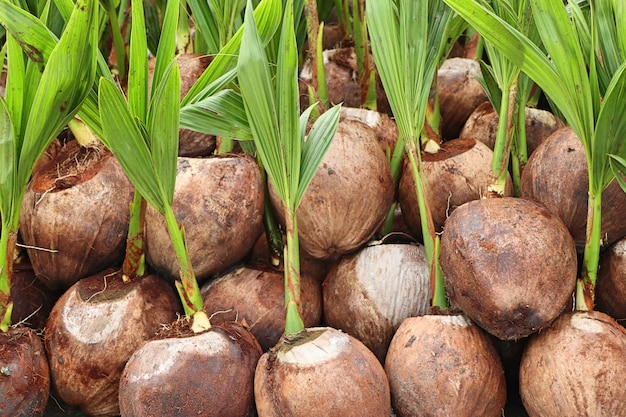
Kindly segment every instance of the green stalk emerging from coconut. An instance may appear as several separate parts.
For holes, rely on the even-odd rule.
[[[445,0],[485,37],[538,84],[558,109],[581,141],[585,150],[588,174],[588,203],[587,228],[582,269],[576,288],[576,312],[565,314],[548,330],[531,339],[522,359],[520,375],[520,391],[526,408],[531,416],[583,415],[606,416],[623,414],[626,395],[619,366],[626,351],[626,333],[612,318],[594,311],[594,296],[601,242],[602,193],[615,177],[615,173],[610,167],[609,153],[618,161],[626,156],[626,144],[623,139],[626,132],[626,122],[622,116],[626,110],[626,66],[623,62],[624,40],[618,41],[618,22],[624,22],[624,11],[620,3],[609,1],[590,2],[589,22],[586,26],[584,15],[575,1],[568,3],[570,14],[562,3],[546,0],[530,0],[539,33],[549,56],[542,52],[533,42],[496,16],[483,5],[457,0]],[[588,375],[604,375],[600,381]],[[550,365],[545,367],[548,356]]]
[[[0,99],[0,213],[2,223],[0,234],[0,360],[3,364],[3,380],[0,386],[3,402],[3,412],[12,415],[43,415],[50,385],[48,366],[40,339],[35,333],[10,327],[12,310],[11,291],[11,280],[21,205],[25,190],[36,163],[49,145],[81,106],[94,81],[97,46],[97,3],[92,1],[78,1],[66,28],[57,45],[48,49],[32,48],[38,29],[42,27],[34,17],[8,2],[0,4],[0,20],[7,29],[7,82],[6,99]],[[15,25],[20,23],[33,28],[33,33],[22,35],[19,31],[13,32]],[[21,46],[31,59],[27,61]]]

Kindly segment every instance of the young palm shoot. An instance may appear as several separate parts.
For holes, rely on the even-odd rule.
[[[526,348],[520,371],[520,390],[526,409],[531,416],[553,416],[566,415],[609,416],[623,413],[626,390],[621,383],[623,367],[616,366],[626,354],[626,333],[612,318],[594,311],[594,295],[601,242],[602,191],[616,178],[610,167],[609,153],[617,159],[626,157],[626,144],[623,140],[626,129],[626,122],[622,116],[626,110],[626,66],[623,62],[623,41],[609,44],[613,47],[619,45],[620,57],[600,47],[600,38],[604,43],[606,31],[612,29],[616,35],[617,22],[623,22],[624,17],[622,5],[610,0],[590,3],[590,29],[586,38],[576,21],[582,13],[575,2],[569,2],[570,16],[562,3],[548,0],[530,0],[538,30],[548,55],[542,52],[533,42],[479,4],[455,0],[445,0],[487,39],[537,83],[559,110],[583,144],[587,162],[589,191],[587,230],[582,269],[576,288],[576,312],[564,314],[550,329],[533,338]],[[601,19],[602,13],[612,13],[611,19]],[[603,375],[601,381],[588,376]],[[611,349],[599,348],[611,345]]]

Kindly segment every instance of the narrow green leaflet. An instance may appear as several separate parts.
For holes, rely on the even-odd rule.
[[[179,10],[179,0],[169,0],[167,4],[162,28],[161,29],[161,36],[157,53],[155,66],[153,74],[153,84],[158,86],[171,60],[175,56],[176,50],[176,33],[178,24]],[[152,93],[154,95],[154,88]]]
[[[213,14],[207,1],[193,0],[186,0],[192,12],[192,14],[199,32],[203,37],[208,47],[209,53],[217,53],[220,49],[220,37],[218,28],[218,24]]]
[[[149,111],[147,129],[152,142],[151,152],[153,165],[158,173],[167,204],[172,205],[176,179],[177,158],[178,154],[179,120],[180,74],[175,58],[170,63],[159,85],[155,86]]]
[[[66,28],[59,42],[51,53],[36,92],[25,130],[18,171],[18,184],[26,184],[31,174],[34,165],[52,140],[75,114],[85,99],[94,82],[96,70],[97,38],[97,2],[92,1],[84,2],[78,1]]]
[[[128,90],[128,102],[132,114],[140,120],[146,122],[148,102],[148,65],[146,29],[145,24],[143,2],[135,0],[132,4],[132,14],[129,57]]]
[[[152,159],[147,144],[132,115],[122,92],[115,83],[107,79],[101,78],[99,86],[99,105],[104,135],[100,138],[106,146],[113,152],[131,181],[150,205],[162,213],[165,209],[163,198],[165,194],[161,191],[161,185],[159,181],[159,177],[152,164]]]
[[[13,197],[15,194],[16,160],[15,145],[13,128],[10,115],[5,101],[0,96],[0,218],[7,224],[13,213]]]

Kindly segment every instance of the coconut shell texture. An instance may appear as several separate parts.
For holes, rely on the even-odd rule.
[[[20,219],[20,232],[34,271],[41,281],[51,289],[66,289],[80,279],[121,263],[124,255],[130,215],[129,206],[133,197],[133,187],[117,161],[109,151],[103,148],[81,149],[76,141],[70,141],[56,158],[40,169],[29,184],[24,196]]]
[[[180,302],[170,285],[155,275],[148,275],[123,284],[120,271],[109,270],[81,280],[65,292],[55,305],[47,322],[45,339],[55,391],[65,403],[78,407],[91,416],[119,416],[118,389],[120,377],[130,355],[160,330],[162,326],[172,323],[181,312]]]
[[[626,325],[626,238],[623,238],[615,243],[605,252],[601,254],[600,267],[598,271],[596,289],[596,309],[606,313],[617,320],[621,325]]]
[[[440,262],[449,299],[471,319],[494,336],[506,340],[518,339],[529,335],[549,325],[560,313],[571,298],[575,286],[577,273],[577,256],[573,239],[559,217],[549,211],[542,205],[533,201],[510,197],[478,200],[467,203],[454,211],[446,223],[441,240]]]
[[[209,331],[191,336],[169,338],[151,341],[145,344],[131,356],[120,381],[120,408],[122,417],[160,417],[183,416],[214,417],[251,417],[255,415],[253,384],[255,367],[261,354],[261,348],[251,334],[242,327],[232,322],[223,326],[214,326]]]
[[[218,273],[240,261],[253,246],[263,230],[263,185],[259,168],[251,157],[231,155],[231,156],[205,158],[179,158],[173,206],[175,216],[179,224],[184,228],[189,259],[199,282],[203,281],[211,275]],[[145,228],[146,232],[146,259],[162,277],[172,280],[179,279],[179,267],[164,217],[149,205],[146,212]]]
[[[385,369],[389,378],[393,407],[398,417],[498,417],[502,416],[506,400],[506,384],[503,369],[496,351],[486,334],[465,317],[460,315],[426,315],[406,319],[398,329],[391,343],[385,364]]]
[[[354,251],[369,240],[383,223],[394,198],[394,185],[389,165],[372,129],[358,121],[342,119],[329,149],[303,197],[302,202],[296,211],[301,249],[318,259],[327,259]],[[270,192],[271,200],[280,221],[285,224],[284,207],[272,186]]]
[[[258,417],[325,417],[332,416],[355,417],[386,417],[390,415],[390,398],[388,381],[383,368],[374,355],[358,340],[333,328],[310,328],[298,336],[296,340],[288,341],[283,340],[276,348],[264,354],[259,361],[256,372],[254,386]]]
[[[481,70],[478,61],[468,58],[454,57],[445,60],[437,72],[437,80],[441,117],[441,134],[444,139],[453,139],[457,138],[466,121],[474,110],[487,99],[484,90],[476,78],[477,75],[481,75]]]
[[[48,400],[50,389],[50,376],[48,363],[42,341],[35,330],[25,327],[11,328],[6,332],[0,332],[0,416],[15,417],[38,417],[43,416]]]
[[[493,151],[484,144],[473,139],[464,138],[444,142],[440,150],[436,154],[422,153],[423,168],[426,181],[427,199],[436,231],[441,231],[446,219],[456,208],[469,201],[476,200],[487,194],[489,186],[493,180],[491,161],[493,157]],[[421,236],[421,223],[414,177],[407,157],[405,162],[398,189],[399,201],[404,219],[413,236]],[[513,192],[511,179],[508,175],[504,196],[511,196]]]
[[[468,118],[459,135],[461,138],[472,138],[480,141],[486,144],[490,149],[494,149],[497,133],[499,120],[499,116],[492,106],[491,102],[487,101],[477,107]],[[536,108],[526,107],[525,112],[526,143],[527,147],[527,154],[531,155],[538,146],[557,129],[563,127],[564,123],[556,116],[548,111]]]
[[[626,385],[623,378],[626,373],[626,330],[605,314],[592,311],[565,313],[549,328],[531,338],[523,354],[520,371],[520,392],[526,410],[530,417],[558,417],[567,416],[612,417],[626,415]]]
[[[324,283],[324,320],[329,326],[340,329],[360,340],[384,363],[387,349],[396,330],[407,317],[426,314],[430,306],[430,269],[425,256],[425,251],[423,245],[405,244],[378,244],[365,247],[357,252],[340,258],[331,269]]]
[[[250,331],[255,337],[265,352],[277,344],[285,328],[285,320],[284,271],[271,268],[257,268],[245,265],[237,267],[214,280],[209,281],[202,289],[203,298],[205,309],[213,324],[218,325],[227,321],[238,321],[248,326]],[[322,297],[321,282],[307,274],[302,274],[301,283],[302,317],[306,327],[319,326],[322,315]]]
[[[544,141],[531,156],[522,173],[520,191],[522,197],[539,201],[560,217],[568,228],[575,241],[580,252],[583,250],[586,237],[587,209],[588,205],[588,173],[584,147],[570,127],[564,127],[557,130]],[[626,195],[615,179],[602,193],[602,215],[601,230],[604,245],[610,245],[626,235]]]

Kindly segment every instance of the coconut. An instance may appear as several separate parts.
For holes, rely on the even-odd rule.
[[[48,400],[50,388],[50,377],[48,363],[43,345],[40,338],[33,329],[25,327],[12,327],[6,332],[0,332],[0,396],[2,400],[0,404],[0,415],[16,417],[38,417],[43,416]]]
[[[76,141],[69,141],[57,157],[41,168],[29,183],[23,199],[20,220],[20,232],[34,271],[43,283],[51,289],[66,289],[80,279],[121,263],[124,255],[130,214],[129,207],[133,197],[133,188],[119,164],[110,151],[101,146],[91,147],[80,147]]]
[[[473,138],[486,144],[490,149],[494,149],[497,133],[499,120],[499,116],[489,101],[485,101],[474,110],[467,120],[459,135],[461,137]],[[549,111],[531,107],[525,107],[525,121],[527,154],[531,155],[538,146],[557,129],[563,127],[564,123],[556,116]]]
[[[489,185],[493,182],[493,176],[491,168],[491,162],[494,152],[483,143],[470,138],[462,138],[444,142],[440,150],[436,153],[422,152],[423,167],[426,185],[427,200],[436,231],[441,231],[444,223],[449,215],[459,206],[469,201],[476,200],[487,194]],[[407,157],[405,161],[398,189],[398,200],[401,207],[403,217],[413,236],[421,236],[421,223],[414,176]],[[511,177],[507,176],[505,196],[511,196],[513,191]]]
[[[260,170],[253,158],[245,156],[231,155],[207,158],[179,158],[173,205],[174,213],[177,221],[184,229],[188,256],[199,282],[232,266],[241,260],[253,246],[262,232],[263,226],[262,222],[264,194]],[[146,235],[146,259],[162,277],[175,281],[179,278],[179,267],[164,217],[149,205],[146,211],[145,227]]]
[[[176,56],[179,68],[180,76],[180,98],[182,100],[197,80],[208,66],[212,60],[212,56],[188,53],[183,53]],[[210,155],[216,149],[216,140],[215,136],[182,128],[179,133],[179,137],[178,152],[179,156],[194,157]],[[149,59],[148,76],[149,85],[151,85],[156,61],[156,57]]]
[[[383,363],[390,342],[396,330],[407,317],[426,314],[430,306],[430,267],[426,260],[424,246],[417,244],[409,244],[395,243],[383,244],[379,242],[365,247],[353,254],[343,256],[335,263],[324,282],[324,320],[330,326],[342,330],[364,343],[377,357]]]
[[[480,64],[475,60],[467,58],[456,57],[446,59],[437,72],[437,86],[439,98],[441,117],[441,134],[444,139],[451,139],[458,138],[460,132],[471,113],[488,98],[476,77],[481,75]]]
[[[626,324],[626,238],[623,238],[615,243],[605,252],[601,254],[600,267],[598,271],[597,282],[595,290],[597,309],[608,314],[622,324]]]
[[[573,240],[563,222],[543,205],[532,201],[509,197],[471,201],[456,209],[447,221],[441,240],[440,261],[448,294],[450,301],[480,326],[498,338],[508,340],[518,339],[529,335],[549,325],[561,312],[573,294],[577,273],[577,255]]]
[[[387,115],[387,114],[362,108],[358,108],[342,106],[341,111],[341,116],[347,119],[355,120],[365,124],[374,130],[374,131],[383,151],[392,153],[396,146],[399,135],[399,131],[397,126],[393,119]]]
[[[210,281],[202,287],[203,304],[212,324],[217,325],[229,321],[237,321],[247,326],[265,352],[278,343],[285,327],[285,320],[284,271],[275,268],[246,265],[242,265],[234,268],[216,279]],[[301,274],[301,282],[302,316],[305,326],[311,327],[319,325],[322,315],[322,306],[321,283],[308,274]]]
[[[626,330],[605,314],[592,311],[577,311],[564,314],[549,328],[531,338],[523,354],[520,371],[520,393],[526,410],[530,417],[546,417],[577,416],[610,417],[626,415],[626,385],[623,380],[626,369]]]
[[[127,360],[141,345],[154,336],[161,327],[174,321],[181,310],[177,297],[170,285],[155,275],[148,275],[124,284],[119,270],[109,270],[81,280],[64,293],[55,305],[47,322],[45,340],[50,362],[50,370],[55,390],[65,403],[79,407],[90,416],[119,416],[118,397],[118,383]]]
[[[12,322],[25,324],[35,329],[44,329],[49,314],[54,304],[58,298],[58,295],[45,286],[36,276],[29,262],[24,260],[13,265],[13,273],[11,279],[11,300],[13,301]]]
[[[188,329],[177,336],[175,326],[169,338],[153,340],[145,344],[132,355],[125,368],[120,383],[120,406],[121,416],[148,417],[192,416],[205,417],[250,417],[254,415],[254,397],[253,390],[254,370],[261,353],[261,349],[252,334],[236,323],[228,323],[221,326],[214,326],[208,331],[197,334],[190,334]]]
[[[539,201],[544,204],[561,218],[569,230],[581,253],[585,243],[589,187],[588,180],[587,162],[583,145],[570,127],[564,127],[557,130],[545,140],[530,157],[522,173],[520,191],[522,197]],[[602,210],[601,233],[604,245],[610,245],[626,235],[626,195],[615,179],[602,193]]]
[[[423,315],[425,316],[407,318],[399,327],[391,342],[384,367],[389,379],[393,407],[398,417],[433,417],[437,416],[474,417],[502,417],[506,399],[506,386],[504,372],[498,355],[487,334],[462,315]]]
[[[290,339],[284,338],[275,348],[264,354],[259,361],[256,371],[254,385],[255,398],[259,417],[325,417],[329,416],[360,417],[378,417],[390,415],[389,385],[383,368],[372,352],[356,339],[336,329],[325,327],[307,329]]]
[[[371,238],[384,221],[394,198],[394,185],[389,165],[372,129],[358,121],[342,119],[328,151],[318,169],[304,195],[297,212],[300,247],[316,259],[327,259],[356,250]],[[271,186],[270,196],[278,218],[284,226],[284,206]]]

